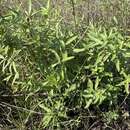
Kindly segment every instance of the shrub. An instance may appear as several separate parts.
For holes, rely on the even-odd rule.
[[[46,8],[36,11],[32,10],[30,4],[29,11],[25,14],[19,10],[14,10],[12,9],[7,12],[9,14],[2,17],[0,23],[0,47],[0,77],[2,80],[2,84],[7,83],[13,94],[22,94],[22,98],[14,97],[16,106],[11,105],[10,107],[15,107],[17,110],[25,107],[22,112],[18,110],[18,118],[22,119],[22,125],[26,126],[34,115],[34,114],[43,115],[38,118],[38,124],[37,128],[60,129],[67,129],[88,128],[95,119],[99,119],[109,124],[114,120],[118,120],[119,116],[122,111],[120,107],[121,102],[119,96],[128,96],[129,92],[129,83],[130,79],[129,68],[129,59],[130,55],[129,50],[130,49],[129,42],[129,38],[125,37],[117,28],[108,28],[101,26],[96,27],[95,25],[90,24],[81,36],[78,32],[71,31],[70,28],[64,28],[58,16],[51,18],[54,14],[50,8],[48,3]],[[8,119],[12,120],[12,124],[16,125],[13,121],[19,119],[12,119],[10,115],[7,115]],[[107,120],[102,120],[105,118],[110,118]],[[10,104],[3,104],[8,106]],[[114,116],[110,116],[113,114],[114,112]],[[45,97],[43,96],[45,92]],[[35,111],[40,111],[39,113]]]

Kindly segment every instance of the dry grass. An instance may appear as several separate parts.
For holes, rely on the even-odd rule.
[[[66,23],[70,23],[71,20],[71,23],[74,19],[73,15],[76,15],[75,16],[77,24],[78,23],[85,23],[85,25],[87,21],[88,25],[90,22],[98,24],[104,23],[111,24],[113,23],[113,17],[117,17],[115,18],[119,21],[118,25],[124,28],[128,28],[130,24],[130,15],[129,17],[130,11],[130,2],[127,0],[112,0],[114,1],[109,0],[102,2],[104,1],[98,0],[77,0],[74,4],[73,0],[67,1],[69,0],[51,0],[52,6],[53,8],[58,9],[60,10],[65,22]],[[14,7],[14,9],[16,5],[20,7],[21,7],[22,10],[26,10],[28,6],[28,0],[1,0],[2,5],[7,6]],[[46,1],[47,0],[33,0],[33,8],[38,9],[41,7],[45,5]],[[76,14],[74,14],[73,10],[74,8],[75,13]]]

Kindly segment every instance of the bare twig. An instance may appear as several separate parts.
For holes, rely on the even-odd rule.
[[[95,125],[99,123],[99,121],[97,121],[93,123],[88,129],[89,130],[91,130],[94,126]]]
[[[32,93],[34,94],[29,95],[31,94],[11,94],[13,95],[6,94],[0,95],[0,97],[21,97],[30,95],[31,96],[47,96],[47,93]]]
[[[5,102],[1,102],[0,105],[2,106],[6,106],[10,107],[24,111],[30,112],[36,114],[43,115],[43,113],[32,110],[30,110],[26,108],[20,107],[13,105],[10,104]]]

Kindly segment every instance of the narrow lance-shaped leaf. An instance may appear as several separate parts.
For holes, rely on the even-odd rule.
[[[62,53],[63,60],[62,58],[62,62],[64,62],[74,59],[74,56],[68,56],[68,53],[66,51],[63,55]]]
[[[43,104],[39,104],[40,109],[41,108],[45,111],[49,113],[51,112],[51,109],[50,109]]]
[[[114,16],[113,19],[116,25],[117,24],[118,24],[117,18]]]
[[[99,77],[97,77],[95,83],[95,90],[96,90],[98,86],[100,81]]]
[[[53,115],[47,114],[45,114],[42,121],[43,123],[43,127],[46,128],[50,123],[53,117]]]
[[[60,63],[60,58],[58,54],[55,50],[51,49],[49,49],[50,52],[54,54],[57,60],[57,62],[56,63],[51,66],[54,67],[58,64]]]
[[[127,54],[126,52],[124,56],[129,58],[130,56],[130,52],[127,52]]]
[[[50,8],[50,0],[48,0],[46,8],[49,10]]]
[[[32,0],[29,0],[28,7],[28,14],[31,15],[32,7]]]
[[[66,89],[64,96],[68,96],[68,94],[76,89],[76,84],[72,84],[69,88]]]
[[[67,40],[66,45],[69,45],[70,44],[77,39],[77,36],[73,36],[73,37]]]
[[[20,78],[19,77],[19,73],[17,71],[15,62],[12,62],[12,66],[14,71],[15,71],[15,73],[12,83],[12,85],[15,83],[16,79]]]
[[[87,86],[88,87],[92,89],[93,89],[93,83],[91,79],[88,79]]]
[[[125,90],[128,95],[129,93],[129,83],[127,81],[125,84]]]
[[[72,51],[76,53],[84,52],[85,50],[85,48],[80,48],[82,49],[78,48],[76,48]]]
[[[93,99],[88,99],[90,100],[86,101],[86,104],[85,109],[89,108],[90,104],[91,106],[92,100]]]
[[[120,70],[120,64],[119,60],[116,60],[116,68],[119,73]]]

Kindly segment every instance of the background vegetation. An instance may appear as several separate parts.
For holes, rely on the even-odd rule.
[[[10,129],[23,130],[95,130],[108,129],[113,130],[130,130],[129,119],[129,104],[130,62],[130,52],[129,23],[130,5],[129,0],[70,0],[58,1],[54,0],[42,1],[29,0],[25,1],[7,0],[1,0],[0,11],[0,128],[10,130]]]

